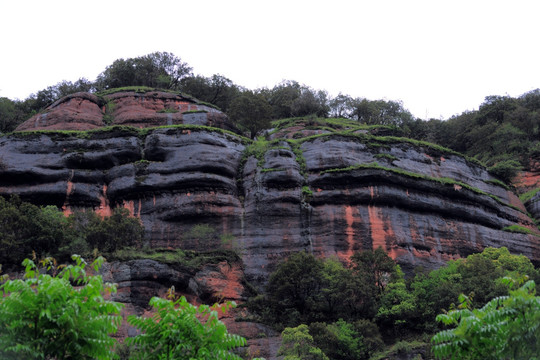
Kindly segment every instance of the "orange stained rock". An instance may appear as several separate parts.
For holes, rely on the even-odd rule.
[[[540,173],[536,172],[531,172],[523,171],[525,172],[521,172],[515,177],[513,182],[516,187],[520,188],[524,188],[524,192],[528,190],[531,190],[539,186],[540,182]]]
[[[354,245],[355,239],[354,241],[355,235],[355,230],[353,226],[355,222],[354,212],[356,209],[351,206],[345,206],[345,218],[347,226],[345,232],[347,236],[347,246],[348,244],[347,251],[344,253],[338,256],[343,260],[349,261],[353,254]]]
[[[375,195],[375,190],[374,186],[371,186],[369,187],[370,191],[370,195],[371,199],[374,199]]]
[[[395,234],[392,228],[391,223],[383,218],[381,209],[374,206],[368,206],[368,210],[373,249],[380,247],[388,253],[388,255],[394,259],[399,255],[397,251],[394,247],[389,247],[391,241],[392,243],[395,238]]]
[[[107,197],[107,186],[108,185],[104,184],[102,189],[102,193],[99,197],[100,203],[99,208],[95,210],[96,214],[97,214],[102,217],[107,217],[112,215],[112,210],[110,206],[109,201]]]
[[[142,198],[141,200],[140,198],[137,205],[137,212],[135,209],[135,201],[133,200],[125,201],[124,199],[123,203],[123,207],[127,209],[128,209],[129,213],[131,217],[135,217],[140,219],[141,215]]]

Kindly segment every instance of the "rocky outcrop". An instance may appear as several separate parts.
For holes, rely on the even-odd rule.
[[[237,130],[234,126],[221,111],[210,105],[201,102],[188,96],[176,93],[144,89],[138,89],[134,91],[117,91],[98,96],[89,93],[81,92],[67,96],[55,102],[45,110],[34,116],[19,126],[15,131],[56,130],[90,130],[106,126],[119,125],[131,126],[139,128],[184,124],[213,126],[231,130]]]

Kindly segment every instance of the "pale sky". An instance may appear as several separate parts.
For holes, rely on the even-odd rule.
[[[540,87],[540,0],[468,0],[438,1],[397,0],[269,1],[203,0],[177,1],[101,0],[86,1],[66,0],[0,0],[0,97],[24,99],[33,93],[64,80],[75,81],[82,76],[92,80],[116,59],[141,56],[156,51],[171,52],[193,67],[194,73],[206,76],[220,74],[247,88],[272,87],[283,80],[295,80],[316,89],[326,89],[332,97],[340,93],[371,99],[401,100],[406,108],[419,118],[446,118],[478,107],[489,94],[517,96]]]

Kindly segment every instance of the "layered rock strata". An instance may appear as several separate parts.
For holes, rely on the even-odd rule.
[[[445,261],[479,251],[488,246],[507,246],[513,253],[522,253],[537,262],[540,258],[539,238],[535,235],[503,231],[513,224],[534,233],[536,228],[516,195],[498,184],[484,168],[457,155],[430,145],[399,138],[357,134],[331,133],[294,140],[280,140],[267,144],[265,150],[252,156],[248,139],[217,129],[183,126],[142,130],[119,128],[80,133],[15,133],[0,138],[0,193],[6,195],[15,193],[36,204],[51,204],[61,207],[68,213],[74,209],[92,208],[106,216],[116,205],[128,208],[133,216],[139,217],[147,230],[148,246],[206,251],[222,248],[233,249],[241,254],[247,279],[260,289],[276,265],[291,252],[306,250],[320,256],[337,256],[345,261],[356,251],[382,247],[409,273],[418,265],[430,269],[441,266]],[[187,235],[197,224],[204,224],[227,236],[225,241],[219,238],[203,239]]]

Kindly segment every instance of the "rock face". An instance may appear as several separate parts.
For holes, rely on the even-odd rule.
[[[417,265],[433,270],[446,261],[480,251],[487,246],[507,246],[511,252],[524,254],[538,264],[540,260],[540,236],[504,231],[513,224],[538,235],[538,230],[517,196],[503,187],[481,166],[455,153],[429,144],[396,137],[387,128],[314,127],[302,121],[282,125],[269,133],[269,141],[256,143],[222,129],[232,129],[225,115],[178,95],[165,93],[117,92],[99,98],[91,94],[79,93],[58,101],[43,114],[37,115],[19,127],[17,132],[0,137],[0,195],[18,194],[22,199],[38,204],[56,205],[68,213],[76,209],[92,209],[105,216],[116,206],[127,207],[133,216],[140,218],[147,231],[147,247],[207,251],[226,249],[237,251],[242,261],[209,263],[195,271],[176,268],[150,260],[137,260],[106,265],[106,279],[119,283],[118,299],[131,305],[131,312],[142,312],[151,296],[163,294],[171,285],[198,301],[244,300],[246,282],[261,290],[278,263],[295,251],[308,251],[320,256],[336,256],[346,262],[354,252],[382,247],[410,274]],[[268,339],[252,339],[252,344],[277,350],[275,334],[248,323],[236,325],[247,333],[262,332]],[[222,237],[192,236],[193,230],[201,224],[217,231]],[[36,132],[35,130],[71,130],[93,130],[85,132]],[[132,127],[104,127],[107,122]]]
[[[79,208],[91,208],[106,216],[116,206],[126,207],[144,223],[149,246],[205,251],[220,248],[235,249],[242,255],[247,280],[261,289],[276,264],[292,252],[306,250],[320,256],[337,256],[345,261],[356,251],[382,247],[409,273],[418,265],[431,269],[442,265],[445,261],[479,251],[488,246],[507,246],[512,252],[524,254],[535,261],[540,260],[540,245],[537,236],[503,231],[506,226],[517,225],[535,232],[536,228],[516,195],[497,184],[484,168],[458,155],[432,145],[389,136],[380,136],[381,128],[345,132],[310,130],[302,122],[273,131],[274,140],[255,156],[251,154],[249,140],[221,130],[194,126],[143,129],[116,127],[80,133],[18,132],[0,138],[0,194],[15,194],[36,204],[52,204],[63,208],[66,213]],[[179,108],[185,105],[172,94],[143,94],[119,92],[107,96],[114,104],[114,118],[118,123],[134,125],[155,125],[170,114],[155,113],[158,107]],[[71,121],[66,125],[95,123],[100,111],[95,95],[79,93],[53,104],[49,112],[60,118],[65,114]],[[204,224],[228,236],[228,241],[185,236],[197,224]],[[75,116],[74,105],[79,109],[91,109]],[[181,119],[185,114],[173,112],[173,119]],[[194,289],[205,285],[193,283]],[[36,120],[30,119],[21,129]],[[49,124],[56,128],[60,123]]]

